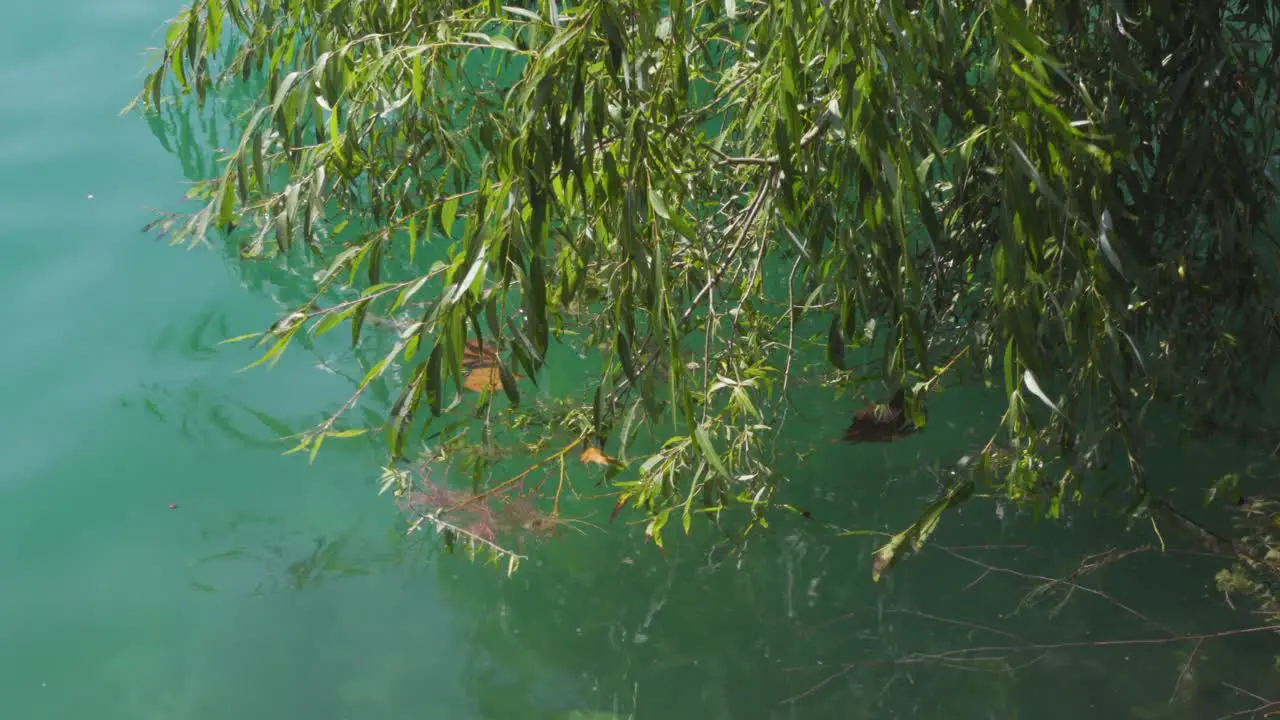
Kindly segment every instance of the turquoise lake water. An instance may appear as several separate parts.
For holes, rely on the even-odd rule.
[[[153,209],[178,210],[189,177],[138,117],[117,114],[139,87],[145,48],[160,42],[162,22],[181,8],[168,0],[15,4],[0,38],[0,245],[0,409],[0,717],[37,720],[485,718],[815,718],[1219,717],[1280,694],[1270,663],[1275,643],[1258,635],[1204,642],[990,651],[1008,665],[924,662],[918,654],[1022,642],[1043,645],[1203,633],[1248,626],[1247,613],[1231,613],[1212,586],[1212,560],[1150,549],[1099,575],[1095,586],[1116,602],[1079,590],[1058,611],[1059,585],[1034,604],[1019,604],[1038,581],[984,569],[970,560],[1055,576],[1069,574],[1086,554],[1158,543],[1148,526],[1125,532],[1111,519],[1080,516],[1067,529],[999,515],[993,502],[976,501],[945,522],[937,540],[965,558],[935,549],[910,560],[877,586],[869,582],[871,537],[837,537],[829,525],[894,530],[905,527],[938,486],[927,466],[954,464],[995,420],[978,399],[955,392],[937,398],[926,434],[889,447],[855,447],[812,441],[812,453],[787,460],[793,501],[814,510],[815,523],[781,519],[739,559],[713,547],[708,537],[670,538],[666,559],[640,543],[640,531],[616,526],[544,545],[512,580],[404,537],[405,521],[377,490],[380,443],[330,443],[312,466],[272,440],[281,425],[298,430],[344,400],[351,387],[324,355],[292,350],[274,371],[235,372],[255,357],[219,340],[265,327],[284,307],[274,299],[290,290],[233,267],[214,251],[173,249],[141,232]],[[1197,447],[1175,447],[1160,455],[1150,474],[1213,473],[1216,457]],[[848,410],[816,408],[793,421],[796,438],[831,437]],[[569,389],[578,381],[553,370],[546,387]]]

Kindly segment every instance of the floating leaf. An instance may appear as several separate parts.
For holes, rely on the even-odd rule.
[[[873,581],[878,582],[882,575],[892,569],[903,556],[912,552],[918,552],[939,525],[942,515],[947,511],[961,504],[971,496],[974,487],[973,480],[966,479],[954,484],[948,491],[946,495],[928,506],[914,524],[904,531],[893,536],[890,541],[878,549],[874,555],[872,575]]]
[[[583,451],[579,456],[581,461],[586,464],[594,464],[607,466],[613,464],[615,460],[602,452],[600,449],[594,446],[590,446]]]
[[[464,381],[464,388],[477,392],[489,392],[501,387],[501,374],[498,367],[480,367],[470,371]]]

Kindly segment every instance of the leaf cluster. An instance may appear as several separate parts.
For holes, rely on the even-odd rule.
[[[1220,0],[1188,6],[1154,0],[941,0],[667,0],[406,3],[393,0],[198,0],[174,20],[138,103],[150,113],[172,98],[208,102],[233,88],[257,93],[233,122],[240,136],[195,194],[202,206],[169,233],[194,242],[220,231],[248,258],[275,256],[288,265],[308,253],[325,268],[314,277],[314,296],[258,337],[272,362],[302,333],[321,335],[346,322],[358,344],[372,316],[394,330],[387,353],[369,366],[354,398],[299,446],[314,453],[344,413],[368,384],[394,370],[403,378],[384,427],[393,458],[404,454],[407,438],[447,413],[448,384],[463,394],[467,341],[500,347],[499,384],[512,406],[522,401],[516,370],[536,383],[555,340],[599,353],[599,371],[581,406],[584,438],[625,452],[643,424],[665,435],[618,488],[620,502],[642,511],[655,544],[673,513],[687,533],[693,514],[747,507],[749,529],[763,524],[780,480],[773,457],[807,340],[816,339],[841,385],[875,378],[932,392],[968,376],[1004,393],[1008,408],[984,451],[984,477],[1006,494],[1057,512],[1098,464],[1116,453],[1128,461],[1135,504],[1152,492],[1142,471],[1142,429],[1152,406],[1181,414],[1195,428],[1227,429],[1253,421],[1277,350],[1276,133],[1279,4],[1271,0]],[[906,532],[922,541],[937,524],[941,509]],[[953,488],[938,508],[968,495]]]

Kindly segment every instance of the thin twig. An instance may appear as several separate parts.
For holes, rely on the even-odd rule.
[[[1196,643],[1186,662],[1178,675],[1172,692],[1168,701],[1168,705],[1173,703],[1184,680],[1189,673],[1202,644],[1204,640],[1200,638]]]
[[[1064,582],[1074,588],[1101,598],[1149,624],[1173,636],[1178,635],[1162,624],[1155,621],[1104,592],[1075,582],[1070,576],[1064,579],[1026,573],[1008,568],[994,566],[956,552],[945,547],[937,546],[939,550],[982,568],[987,571],[983,576],[992,572],[1007,574],[1048,583],[1055,583]]]
[[[819,689],[859,667],[891,665],[904,665],[931,662],[953,665],[958,662],[974,663],[979,662],[1004,661],[1005,657],[994,653],[1012,653],[1032,651],[1046,652],[1053,650],[1126,646],[1151,646],[1196,641],[1197,645],[1205,640],[1264,632],[1280,632],[1280,625],[1266,625],[1205,633],[1156,638],[1139,638],[1123,640],[1077,641],[1054,643],[1029,643],[1021,645],[988,646],[972,647],[934,653],[913,653],[900,657],[883,660],[848,663],[809,689],[781,702],[793,703],[815,692]],[[1264,709],[1271,706],[1280,706],[1280,702],[1266,701],[1270,704],[1235,714],[1239,715]],[[797,671],[804,668],[791,668]]]
[[[1022,642],[1020,638],[1010,633],[986,626],[959,620],[934,615],[918,611],[906,609],[890,609],[890,613],[911,615],[931,620],[984,631],[1002,636],[1018,642]]]

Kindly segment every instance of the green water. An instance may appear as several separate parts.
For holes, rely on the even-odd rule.
[[[512,581],[403,538],[404,521],[375,490],[381,456],[377,444],[332,443],[312,466],[270,441],[282,425],[298,429],[347,397],[340,357],[291,350],[275,371],[235,373],[253,357],[217,341],[273,321],[288,281],[235,269],[214,252],[171,249],[139,232],[153,208],[178,209],[188,176],[179,155],[166,152],[141,120],[116,113],[137,89],[142,49],[159,42],[159,23],[180,9],[172,0],[97,2],[15,4],[0,36],[0,219],[0,327],[0,649],[0,717],[125,719],[560,718],[939,718],[1218,717],[1280,694],[1267,668],[1275,645],[1259,635],[1203,643],[1187,676],[1177,677],[1194,643],[984,653],[1010,665],[909,662],[914,654],[1011,643],[1010,634],[1039,644],[1139,638],[1249,626],[1247,614],[1229,612],[1212,586],[1213,562],[1191,554],[1141,553],[1098,575],[1096,587],[1153,620],[1150,624],[1083,590],[1051,616],[1059,595],[1019,608],[1033,582],[982,568],[935,549],[905,564],[878,586],[869,582],[872,537],[836,537],[829,526],[900,529],[939,487],[929,466],[950,465],[982,440],[996,418],[973,397],[951,392],[931,404],[928,432],[887,448],[825,444],[847,414],[818,391],[800,391],[812,408],[791,419],[789,432],[808,453],[783,460],[790,500],[814,511],[815,523],[781,519],[739,559],[714,548],[705,533],[669,543],[666,559],[617,526],[541,547]],[[1158,542],[1148,526],[1123,533],[1111,520],[1077,517],[1069,532],[997,514],[995,504],[978,500],[947,520],[937,539],[948,546],[1002,545],[956,551],[974,559],[1047,575],[1065,575],[1088,553]],[[1151,477],[1211,473],[1226,453],[1172,446],[1159,456]],[[543,392],[574,391],[581,379],[553,369]],[[188,174],[203,149],[184,146]],[[603,526],[599,507],[574,508]]]

